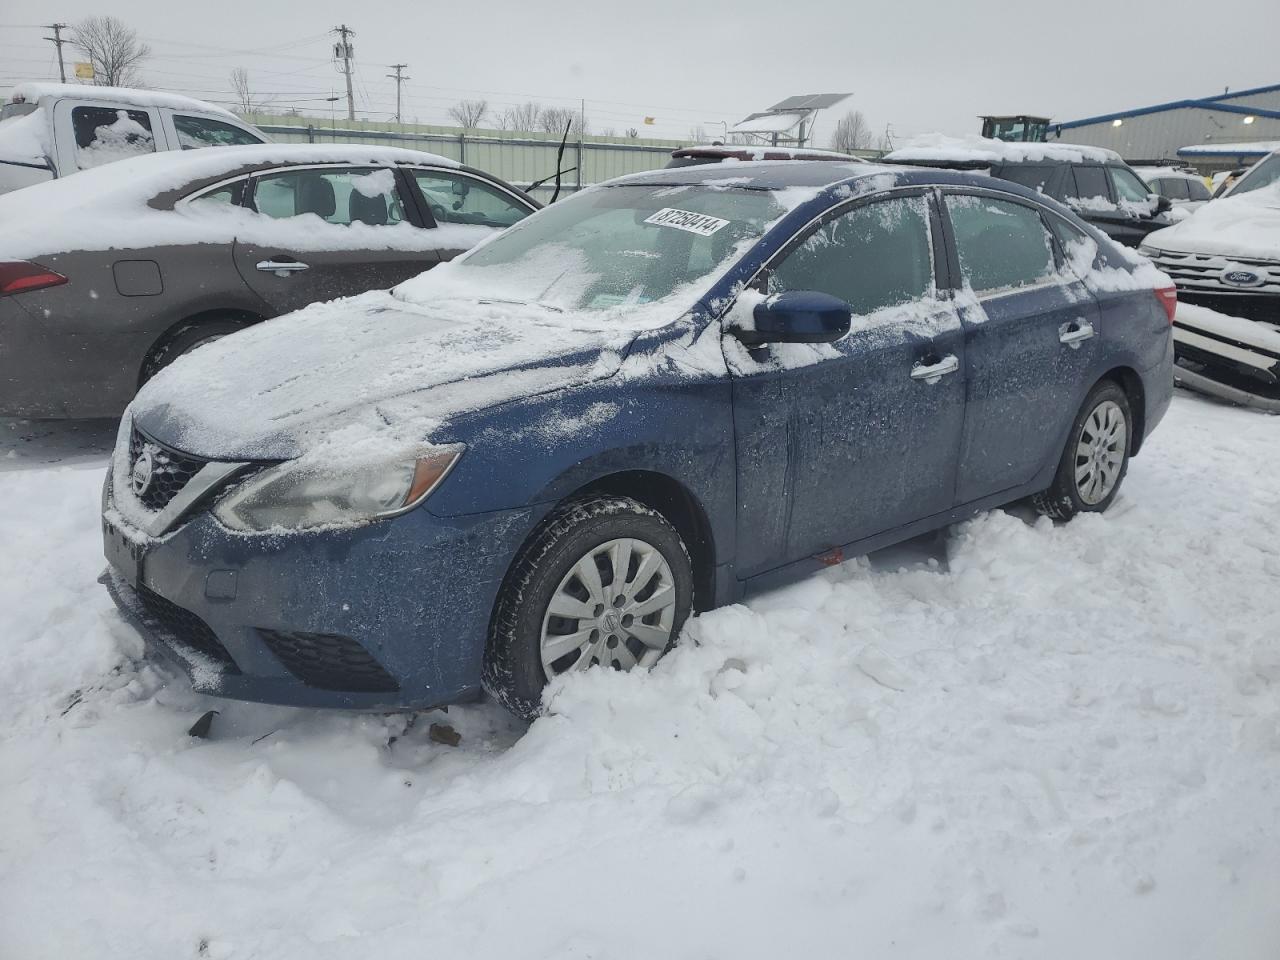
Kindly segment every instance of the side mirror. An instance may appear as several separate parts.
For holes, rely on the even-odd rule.
[[[1157,216],[1172,209],[1172,202],[1168,197],[1153,193],[1149,193],[1148,198],[1154,205],[1153,216]]]
[[[754,330],[737,329],[732,332],[747,346],[757,346],[768,343],[828,343],[837,341],[849,333],[851,322],[851,308],[847,303],[831,295],[814,291],[788,291],[768,298],[756,305],[753,312]]]

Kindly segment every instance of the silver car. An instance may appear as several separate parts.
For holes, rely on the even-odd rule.
[[[488,174],[427,153],[375,146],[298,144],[243,146],[138,157],[0,196],[0,415],[47,418],[115,416],[121,413],[140,385],[179,356],[228,333],[316,302],[392,286],[450,258],[537,210],[536,200]]]

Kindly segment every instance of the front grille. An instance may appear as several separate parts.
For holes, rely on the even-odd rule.
[[[1280,295],[1280,262],[1249,258],[1226,257],[1219,255],[1174,253],[1170,251],[1156,251],[1152,257],[1155,264],[1172,279],[1180,291],[1211,291],[1240,296]],[[1258,275],[1260,281],[1257,285],[1241,287],[1226,283],[1223,279],[1223,274],[1232,270],[1247,270]]]
[[[364,648],[350,638],[338,635],[279,631],[259,629],[260,636],[285,667],[307,686],[325,690],[347,692],[395,692],[400,686]]]
[[[137,591],[137,596],[151,625],[168,636],[162,637],[172,645],[186,647],[219,664],[225,674],[240,674],[239,669],[230,655],[209,626],[195,614],[139,584]]]
[[[135,428],[131,432],[129,462],[131,471],[145,447],[149,450],[152,458],[152,469],[151,480],[139,497],[144,506],[151,510],[160,510],[167,506],[195,475],[206,465],[207,461],[171,450],[155,442]]]

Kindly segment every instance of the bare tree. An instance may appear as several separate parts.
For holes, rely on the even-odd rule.
[[[82,20],[74,29],[74,42],[94,69],[93,84],[101,86],[130,86],[141,82],[140,67],[150,55],[150,47],[139,40],[137,32],[112,16],[94,16]]]
[[[861,111],[849,111],[838,120],[830,140],[831,149],[843,152],[870,148],[873,141],[873,134]]]
[[[247,114],[260,111],[269,103],[271,98],[259,100],[253,96],[248,71],[242,67],[238,67],[231,71],[230,78],[235,100],[234,107],[240,114]]]
[[[541,129],[539,121],[543,108],[537,103],[532,101],[510,107],[502,113],[499,119],[500,129],[521,132],[528,132]]]
[[[626,133],[626,137],[634,139],[639,137],[639,132],[637,128],[631,127],[627,129]]]
[[[463,100],[448,109],[448,114],[459,126],[469,130],[478,127],[489,113],[489,105],[487,100]]]
[[[600,135],[604,137],[613,138],[617,138],[617,130],[613,127],[607,127],[600,130]]]
[[[698,144],[708,142],[708,138],[705,129],[702,125],[697,125],[689,128],[687,139],[692,143]]]
[[[544,132],[563,135],[567,125],[570,127],[570,132],[579,135],[587,133],[588,128],[583,118],[577,110],[565,107],[544,107],[538,119],[539,128]]]

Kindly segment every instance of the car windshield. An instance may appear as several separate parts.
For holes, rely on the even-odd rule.
[[[1280,153],[1274,153],[1256,165],[1230,189],[1229,195],[1233,196],[1252,191],[1275,184],[1280,178]]]
[[[796,202],[795,190],[784,193],[717,186],[620,186],[589,190],[547,208],[449,265],[449,270],[433,270],[396,290],[407,301],[459,297],[538,304],[559,311],[590,312],[655,303],[685,290],[699,297],[709,281],[753,245],[788,208],[782,198]]]

